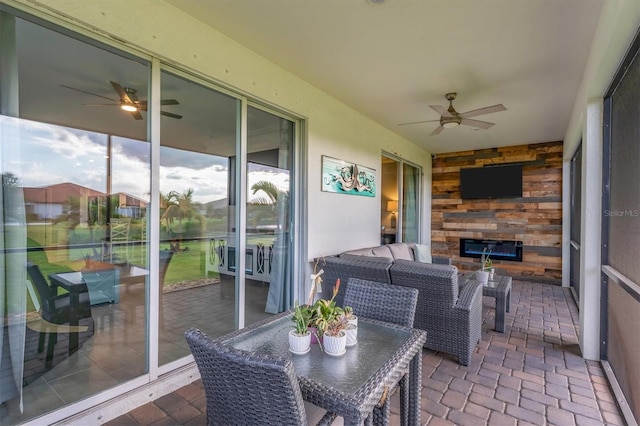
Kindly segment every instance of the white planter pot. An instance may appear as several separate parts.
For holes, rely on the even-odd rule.
[[[495,268],[491,267],[493,268],[488,269],[489,275],[489,280],[493,280],[494,279],[495,269]]]
[[[349,320],[348,321],[349,324],[353,324],[356,328],[358,325],[358,318],[357,316],[352,314]]]
[[[325,334],[323,335],[323,339],[322,341],[325,353],[329,355],[336,356],[343,355],[346,351],[346,335],[343,330],[336,336],[332,336]]]
[[[310,348],[311,340],[311,333],[307,331],[307,334],[301,336],[296,333],[295,330],[289,330],[289,348],[292,353],[297,354],[303,354],[309,352]]]
[[[357,338],[358,330],[357,326],[352,324],[350,322],[345,330],[346,338],[346,347],[350,347],[356,344],[357,342]]]
[[[489,276],[489,272],[487,271],[477,271],[475,274],[475,276],[476,280],[482,282],[484,286],[485,285],[488,283]]]

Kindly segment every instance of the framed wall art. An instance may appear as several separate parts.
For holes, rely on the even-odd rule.
[[[322,155],[322,191],[336,193],[364,196],[371,197],[375,197],[376,191],[376,173],[374,169],[346,161]]]

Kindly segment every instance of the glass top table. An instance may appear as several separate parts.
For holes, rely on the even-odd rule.
[[[512,282],[512,277],[496,275],[490,276],[490,277],[486,283],[483,283],[483,296],[492,297],[496,299],[496,308],[495,325],[494,329],[499,332],[505,333],[506,312],[510,312],[510,306]],[[477,280],[476,274],[475,272],[471,272],[464,275],[464,280]]]
[[[347,349],[346,354],[335,357],[323,353],[318,344],[312,345],[310,352],[298,356],[288,351],[288,332],[292,329],[291,312],[286,312],[219,338],[223,342],[236,348],[250,352],[291,359],[299,381],[304,399],[344,418],[345,424],[362,424],[389,388],[409,370],[409,405],[402,414],[404,423],[419,425],[420,411],[421,363],[422,348],[426,339],[426,332],[364,318],[359,319],[357,344]]]

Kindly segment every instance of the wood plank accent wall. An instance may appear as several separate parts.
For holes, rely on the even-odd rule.
[[[523,262],[493,260],[497,273],[511,276],[516,279],[560,285],[562,276],[562,160],[563,146],[561,142],[535,144],[441,154],[437,154],[432,163],[432,254],[450,257],[453,263],[462,271],[478,270],[481,260],[459,256],[459,239],[467,238],[523,241]],[[523,163],[523,198],[464,200],[460,198],[460,168],[512,163]]]

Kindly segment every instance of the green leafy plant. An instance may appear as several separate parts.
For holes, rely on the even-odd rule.
[[[345,306],[343,309],[346,320],[348,320],[354,317],[353,310],[353,308],[349,306]]]
[[[335,335],[345,328],[347,322],[344,317],[344,310],[335,304],[335,300],[334,300],[339,290],[340,284],[340,280],[338,279],[334,288],[332,298],[328,300],[324,299],[318,299],[311,308],[312,314],[312,319],[311,324],[316,327],[319,335]]]
[[[302,305],[296,304],[294,310],[292,317],[292,321],[294,322],[294,327],[296,334],[301,336],[309,333],[308,327],[311,321],[312,317],[312,312],[311,308],[307,305]]]
[[[487,253],[485,248],[482,255],[481,260],[481,265],[482,271],[490,271],[492,267],[492,261],[490,258],[490,252]]]

